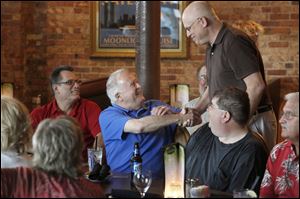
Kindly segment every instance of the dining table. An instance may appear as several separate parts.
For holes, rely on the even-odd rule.
[[[98,181],[91,181],[100,185],[103,190],[107,198],[140,198],[140,195],[136,188],[131,183],[131,176],[130,174],[120,173],[110,173],[104,180]],[[145,196],[145,198],[164,198],[164,188],[165,184],[164,179],[154,178],[151,183],[150,187]],[[210,197],[213,198],[233,198],[232,193],[225,192],[216,190],[210,190]]]

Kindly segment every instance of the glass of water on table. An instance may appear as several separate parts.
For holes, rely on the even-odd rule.
[[[88,160],[89,172],[91,172],[96,164],[96,163],[100,163],[98,164],[102,165],[102,161],[103,151],[102,147],[98,147],[96,148],[88,148],[87,150],[88,156]]]

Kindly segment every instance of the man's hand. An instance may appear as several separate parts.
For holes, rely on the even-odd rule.
[[[158,106],[156,107],[151,110],[151,115],[160,116],[167,114],[171,114],[173,113],[170,109],[170,107],[166,106]]]
[[[182,108],[182,111],[179,113],[183,115],[183,117],[182,119],[178,124],[183,127],[189,127],[202,123],[201,114],[196,109],[188,108]]]

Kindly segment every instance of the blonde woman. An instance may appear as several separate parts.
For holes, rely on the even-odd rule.
[[[9,97],[5,96],[1,96],[1,168],[8,168],[22,166],[27,166],[25,167],[31,166],[31,162],[28,158],[26,151],[26,149],[30,145],[32,133],[31,123],[29,118],[29,114],[28,110],[23,103],[16,99]]]
[[[104,192],[99,184],[95,184],[85,179],[81,173],[81,153],[83,145],[83,136],[78,122],[73,118],[66,116],[61,116],[55,119],[45,119],[39,124],[34,134],[32,141],[34,157],[33,158],[33,168],[26,168],[22,167],[11,169],[1,169],[1,197],[49,198],[64,198],[69,197],[73,198],[82,197],[104,197]]]

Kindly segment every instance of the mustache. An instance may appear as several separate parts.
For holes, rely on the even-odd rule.
[[[80,89],[73,89],[75,90],[71,90],[71,92],[80,92]]]

